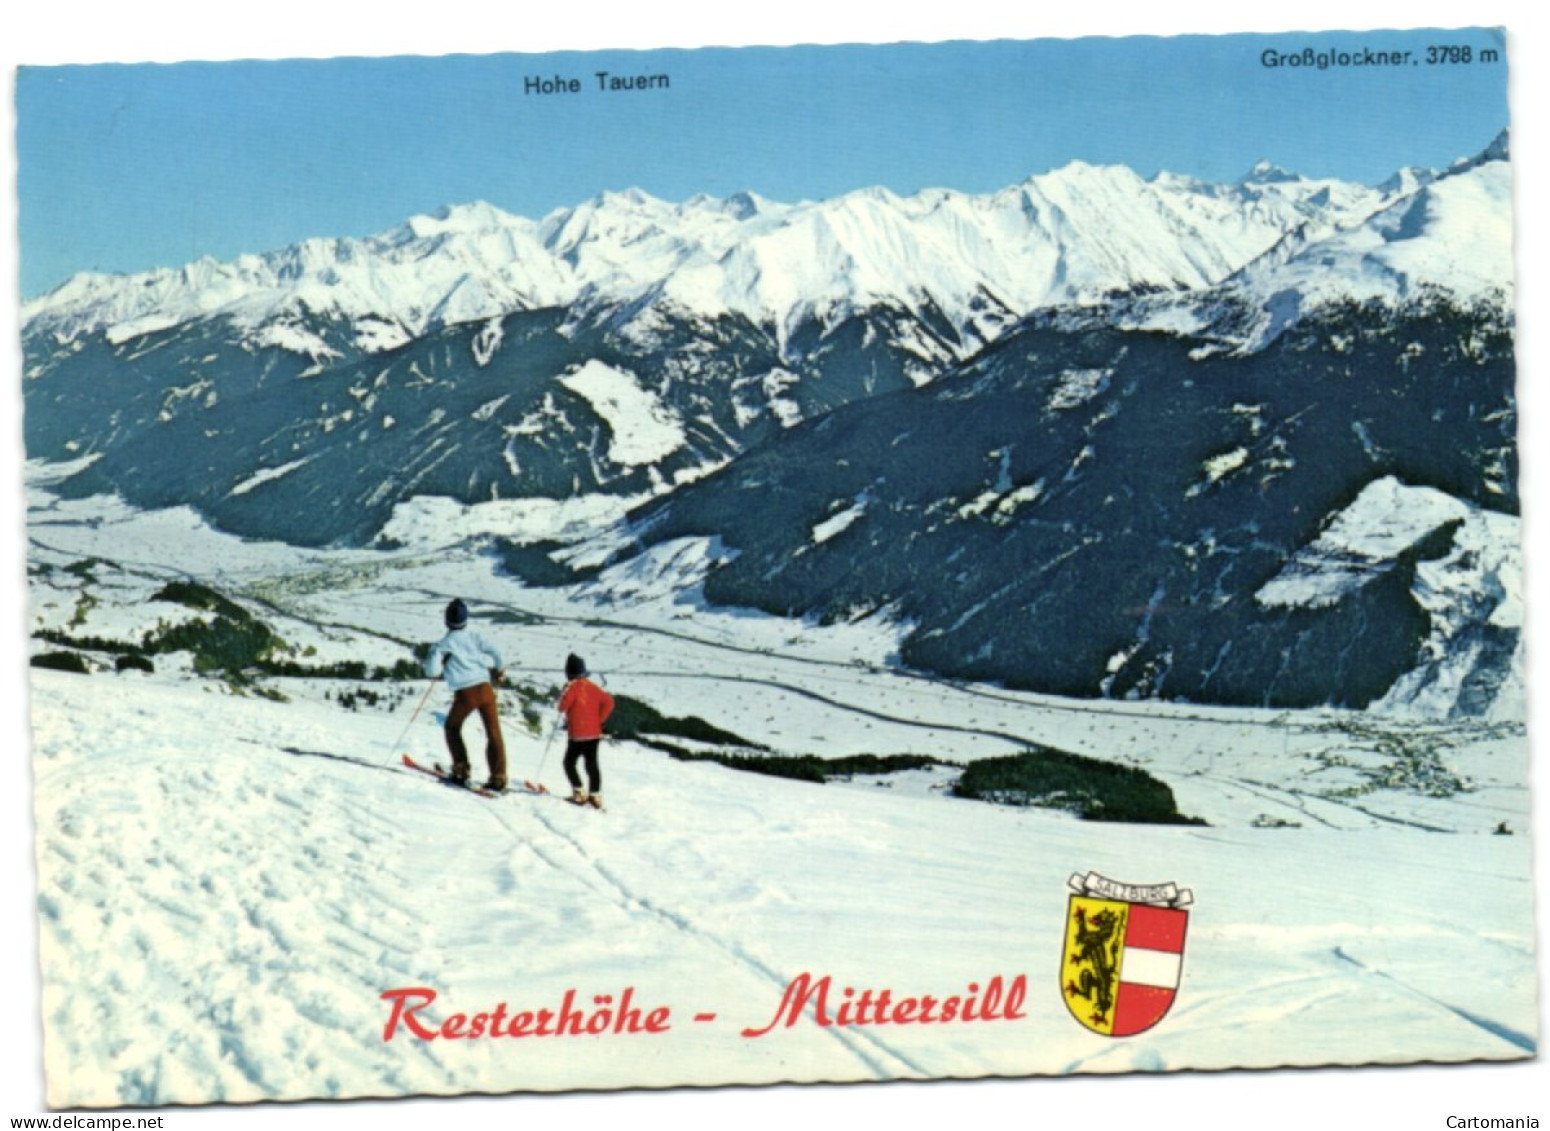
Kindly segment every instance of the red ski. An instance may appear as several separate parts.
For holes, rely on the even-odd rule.
[[[407,768],[427,775],[446,785],[465,789],[482,797],[495,798],[500,796],[499,792],[475,785],[470,782],[458,782],[439,766],[426,767],[416,762],[407,754],[402,754],[402,763]]]

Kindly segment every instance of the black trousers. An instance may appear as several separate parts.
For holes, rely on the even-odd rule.
[[[578,761],[584,761],[587,774],[589,793],[597,793],[601,792],[601,776],[598,758],[600,739],[595,738],[587,740],[570,740],[567,745],[563,766],[567,779],[573,789],[580,789],[582,782],[577,766]]]

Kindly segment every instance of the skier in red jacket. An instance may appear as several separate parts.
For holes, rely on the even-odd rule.
[[[614,708],[614,700],[610,695],[588,679],[586,666],[581,658],[573,654],[567,657],[565,673],[569,682],[559,702],[559,710],[565,718],[568,738],[563,767],[573,791],[571,799],[575,804],[589,804],[596,809],[602,809],[601,781],[598,754],[602,733],[602,725]],[[587,773],[587,788],[583,789],[582,780],[577,768],[578,761],[584,761]]]

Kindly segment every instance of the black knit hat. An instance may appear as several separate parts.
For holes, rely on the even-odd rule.
[[[445,623],[449,629],[462,629],[468,624],[468,610],[466,604],[460,599],[454,599],[447,607],[445,613]]]
[[[586,676],[587,670],[584,662],[578,655],[570,654],[567,658],[565,665],[565,674],[568,679],[573,680]]]

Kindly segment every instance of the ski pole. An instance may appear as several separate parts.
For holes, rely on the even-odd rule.
[[[417,705],[408,722],[394,743],[390,753],[400,753],[399,749],[408,733],[428,699],[431,692],[435,685],[436,680],[430,680],[424,694]]]
[[[552,728],[539,763],[538,769],[534,777],[534,783],[541,789],[543,788],[541,782],[542,770],[558,733],[558,724],[555,724]]]

